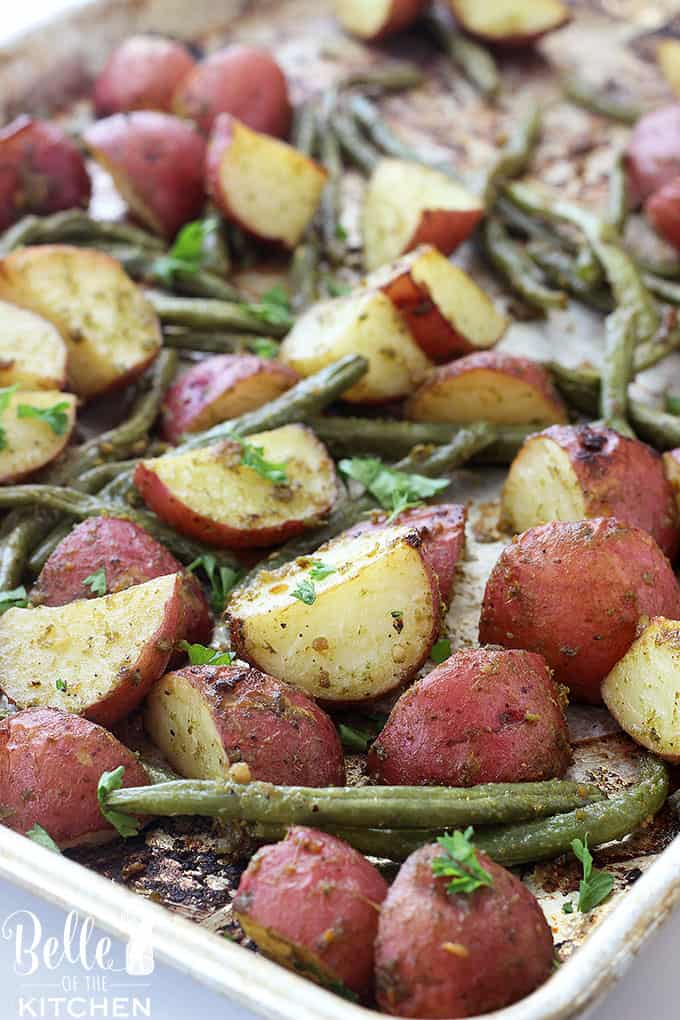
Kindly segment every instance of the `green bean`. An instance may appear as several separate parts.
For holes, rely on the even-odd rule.
[[[616,157],[610,175],[608,194],[607,220],[621,233],[624,229],[628,213],[628,196],[627,175],[623,152],[619,152]]]
[[[257,334],[278,337],[285,335],[289,328],[287,324],[272,323],[249,307],[230,302],[208,299],[175,297],[158,291],[147,291],[146,295],[163,324],[184,326],[199,329],[252,332]]]
[[[636,400],[629,400],[629,415],[636,432],[640,437],[660,450],[673,449],[680,446],[680,418],[676,415],[654,409]]]
[[[253,334],[228,334],[216,332],[201,332],[177,327],[164,331],[164,345],[169,348],[183,350],[190,350],[211,353],[241,353],[253,340]]]
[[[672,280],[666,279],[650,273],[643,273],[642,279],[649,291],[669,303],[675,305],[680,305],[680,283]]]
[[[631,437],[635,436],[627,422],[628,397],[628,386],[633,374],[633,362],[635,338],[635,322],[630,309],[621,308],[607,317],[606,324],[606,339],[604,360],[600,383],[600,412],[605,424],[619,433]]]
[[[330,125],[342,149],[347,155],[365,174],[370,175],[377,165],[381,158],[377,148],[360,133],[353,118],[345,112],[338,110],[332,113],[330,117]]]
[[[680,259],[660,259],[637,253],[634,253],[634,259],[639,269],[646,273],[669,280],[676,280],[680,279]]]
[[[349,101],[349,107],[353,116],[367,132],[372,142],[384,153],[394,158],[419,162],[423,162],[418,153],[400,139],[394,132],[382,115],[378,107],[363,95],[353,95]]]
[[[511,231],[522,233],[527,237],[538,242],[544,242],[553,246],[562,241],[557,236],[555,231],[541,220],[529,215],[521,209],[506,196],[502,194],[498,195],[494,204],[493,211]]]
[[[516,126],[511,136],[496,157],[490,168],[486,171],[483,197],[487,210],[492,207],[499,191],[504,182],[525,172],[532,157],[540,136],[541,126],[541,112],[538,106],[532,106]]]
[[[43,243],[54,243],[84,240],[89,242],[116,243],[135,246],[144,250],[162,252],[164,245],[159,238],[139,228],[126,223],[111,221],[95,220],[82,210],[72,209],[43,217],[27,216],[3,233],[0,239],[0,252],[6,253],[21,245]]]
[[[211,221],[212,229],[204,229],[201,253],[201,269],[224,279],[231,270],[231,260],[226,237],[226,226],[218,211],[210,208],[206,218]]]
[[[424,21],[427,28],[439,46],[447,55],[454,65],[460,69],[471,84],[487,99],[491,99],[499,93],[501,83],[497,66],[490,52],[460,33],[438,8],[433,7],[430,14],[426,14]]]
[[[421,474],[430,477],[445,475],[467,463],[475,454],[490,446],[496,441],[497,435],[494,426],[482,422],[466,426],[458,431],[449,443],[436,447],[429,454],[416,449],[393,466],[397,469],[409,473]]]
[[[18,586],[24,571],[26,560],[32,544],[35,525],[33,520],[20,520],[0,544],[0,591],[11,590]]]
[[[349,72],[342,81],[342,88],[350,88],[356,86],[362,87],[380,92],[396,92],[417,87],[425,81],[425,74],[414,64],[405,61],[382,66],[370,67]]]
[[[184,270],[175,270],[172,275],[171,289],[181,295],[217,300],[223,302],[244,302],[243,296],[233,285],[214,273],[206,270],[199,270],[195,272],[188,272]],[[157,285],[166,286],[154,267],[152,262],[150,279]]]
[[[610,312],[612,307],[611,294],[601,289],[594,289],[590,283],[585,282],[579,273],[574,258],[555,242],[537,241],[530,241],[526,249],[528,255],[542,271],[550,282],[561,289],[570,292],[582,302],[600,311]]]
[[[589,83],[577,76],[568,76],[563,81],[563,89],[566,96],[574,103],[595,114],[626,124],[634,124],[642,114],[642,109],[634,104],[621,101],[606,93],[606,86],[601,86]]]
[[[345,254],[345,247],[341,226],[343,169],[342,156],[337,138],[326,118],[320,128],[320,154],[321,162],[328,175],[326,184],[322,196],[319,214],[324,253],[332,264],[341,264]]]
[[[291,140],[291,144],[306,156],[310,157],[314,155],[317,138],[317,112],[315,104],[310,101],[306,101],[295,108]]]
[[[291,304],[294,312],[301,312],[318,299],[319,259],[320,255],[318,243],[311,230],[305,240],[296,247],[291,262],[289,287],[291,294]]]
[[[530,305],[543,311],[552,308],[563,308],[567,302],[566,294],[562,291],[555,291],[545,286],[537,276],[537,269],[523,248],[514,242],[501,221],[488,215],[482,225],[481,235],[485,254],[493,266],[519,296]]]

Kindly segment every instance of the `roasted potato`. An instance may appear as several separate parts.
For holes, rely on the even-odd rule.
[[[498,341],[506,329],[507,321],[477,284],[462,270],[454,265],[435,248],[429,245],[423,245],[390,264],[377,269],[365,279],[366,289],[380,289],[392,302],[407,326],[412,336],[428,357],[438,363],[478,349],[491,347]]]
[[[350,296],[314,303],[297,321],[280,346],[280,359],[303,376],[309,376],[350,353],[361,354],[368,360],[369,366],[365,375],[353,386],[342,394],[342,399],[351,403],[384,403],[408,395],[426,375],[431,363],[415,341],[390,300],[380,291],[357,291]]]
[[[354,702],[374,699],[411,678],[426,659],[439,630],[440,602],[438,580],[422,551],[422,540],[417,529],[399,526],[338,537],[320,548],[313,558],[303,556],[279,569],[261,575],[253,585],[235,593],[226,607],[235,650],[245,660],[320,699],[333,702]],[[326,568],[322,579],[314,581],[310,575],[317,560]]]
[[[659,616],[653,618],[644,628],[630,647],[609,673],[602,684],[602,697],[609,710],[624,731],[636,741],[657,755],[674,764],[680,763],[680,720],[678,716],[678,705],[680,701],[680,622]]]
[[[216,355],[194,365],[171,386],[165,395],[163,411],[163,433],[168,442],[177,443],[183,434],[205,430],[216,424],[238,416],[266,404],[294,385],[300,379],[297,373],[279,361],[264,359],[251,355]]]
[[[26,116],[21,116],[0,130],[0,230],[4,230],[27,213],[45,215],[65,209],[88,206],[91,193],[91,183],[82,154],[74,143],[56,123],[32,119]]]
[[[661,236],[676,248],[680,249],[680,174],[662,186],[649,197],[645,204],[645,213],[648,220],[657,232]]]
[[[112,517],[96,517],[80,522],[61,542],[47,560],[31,592],[31,602],[36,605],[59,606],[79,599],[95,597],[102,592],[91,581],[92,576],[103,570],[101,583],[106,594],[111,594],[165,575],[176,573],[182,576],[181,593],[184,619],[178,634],[190,642],[204,643],[209,640],[213,628],[207,602],[200,583],[194,575],[184,569],[174,556],[139,526],[129,521]]]
[[[95,158],[112,177],[117,190],[135,218],[161,236],[172,239],[183,225],[201,215],[205,201],[204,172],[206,149],[202,136],[187,122],[166,113],[148,110],[116,114],[90,125],[84,133],[84,140]]]
[[[212,200],[225,217],[261,240],[279,243],[290,250],[296,247],[316,213],[326,181],[326,170],[286,143],[251,129],[228,114],[220,114],[215,121],[208,145],[206,165],[206,186]]]
[[[657,63],[669,84],[672,90],[676,95],[680,95],[680,40],[671,38],[666,38],[659,42],[656,48],[656,57]]]
[[[339,22],[346,31],[362,39],[375,41],[407,28],[416,20],[427,4],[427,0],[335,0],[335,12]]]
[[[388,885],[377,869],[358,852],[336,837],[307,827],[293,826],[282,842],[261,848],[251,860],[241,878],[234,904],[234,912],[243,929],[263,953],[284,966],[318,983],[336,989],[344,987],[357,995],[366,995],[370,989],[373,973],[373,945],[377,931],[380,906],[388,891]]]
[[[418,164],[396,159],[382,159],[371,176],[365,196],[362,218],[365,266],[370,271],[423,244],[430,244],[446,255],[452,253],[472,232],[485,213],[480,199],[440,172]]]
[[[203,666],[188,666],[167,674],[153,686],[146,700],[145,726],[154,743],[180,775],[190,778],[228,779],[232,766],[244,765],[246,778],[288,786],[343,786],[345,782],[344,756],[338,733],[328,716],[305,694],[273,677],[246,666]]]
[[[0,473],[0,483],[20,481],[56,459],[68,443],[75,425],[77,400],[73,395],[57,391],[18,391],[8,395],[7,407],[1,412]]]
[[[678,517],[672,487],[665,477],[662,459],[657,452],[643,443],[601,426],[554,426],[527,439],[512,464],[503,489],[500,522],[511,531],[520,532],[552,520],[578,521],[585,518],[614,517],[626,524],[634,525],[650,533],[665,554],[672,558],[677,551],[679,534]]]
[[[24,835],[38,823],[61,848],[105,842],[116,837],[116,833],[100,812],[97,794],[98,783],[102,773],[124,765],[123,786],[146,786],[149,782],[147,774],[133,753],[102,727],[77,715],[51,708],[24,710],[0,721],[0,799],[2,824]]]
[[[633,129],[626,150],[626,161],[631,201],[638,205],[680,175],[680,103],[659,107],[642,116]]]
[[[408,401],[405,408],[405,415],[415,421],[443,421],[462,425],[482,420],[501,425],[526,424],[545,425],[568,422],[567,409],[552,383],[548,372],[538,364],[526,358],[506,354],[499,351],[477,351],[432,371]]]
[[[185,46],[176,40],[154,35],[141,35],[129,36],[113,51],[94,84],[93,103],[98,117],[106,117],[112,114],[144,109],[171,112],[174,95],[180,83],[196,66],[196,62]]]
[[[469,894],[447,892],[448,878],[434,876],[432,862],[445,851],[438,845],[428,845],[415,852],[403,864],[382,905],[375,948],[376,992],[379,1008],[392,1015],[425,1018],[450,1018],[476,1016],[499,1009],[523,998],[551,976],[554,954],[552,935],[539,904],[521,880],[480,852],[477,861],[490,877],[492,883]]]
[[[52,323],[35,314],[8,302],[0,301],[0,387],[15,385],[28,390],[57,390],[63,388],[66,382],[66,371],[67,349],[59,331]]]
[[[492,43],[512,46],[525,45],[535,41],[545,34],[563,26],[571,17],[568,7],[559,0],[449,0],[450,5],[460,25],[468,32]]]
[[[510,783],[543,780],[563,775],[570,763],[571,753],[566,722],[558,689],[542,656],[521,650],[485,648],[460,650],[404,693],[393,708],[386,725],[370,749],[368,764],[373,777],[388,785],[435,785],[463,787],[490,782]]]
[[[665,476],[670,484],[674,496],[678,518],[680,521],[680,448],[675,448],[662,454],[662,463]]]
[[[330,510],[337,496],[337,482],[333,463],[323,445],[310,430],[298,423],[249,436],[245,446],[239,441],[229,440],[176,455],[171,454],[140,462],[135,470],[134,483],[147,505],[178,531],[219,547],[240,548],[271,545],[300,533],[317,523]],[[272,471],[247,464],[251,454],[258,460],[260,456],[280,479],[272,479]]]
[[[139,376],[154,360],[161,346],[160,326],[151,305],[129,278],[115,259],[104,253],[65,245],[46,245],[18,249],[0,261],[0,298],[37,313],[56,327],[67,347],[67,380],[69,388],[79,396],[87,398],[125,386]]]
[[[212,53],[199,63],[177,88],[174,100],[174,110],[177,115],[193,120],[202,132],[209,134],[218,115],[224,113],[236,118],[252,130],[280,138],[286,138],[291,127],[292,111],[286,78],[280,66],[266,49],[241,45],[234,45]]]
[[[543,655],[558,681],[568,685],[575,699],[597,704],[601,702],[600,683],[633,642],[639,619],[651,615],[680,616],[680,589],[668,560],[648,533],[610,517],[573,522],[556,521],[528,530],[503,551],[486,584],[479,626],[480,642],[530,650]]]
[[[163,674],[183,624],[182,581],[180,574],[170,574],[116,593],[89,600],[80,600],[56,607],[11,608],[0,617],[0,688],[19,708],[42,707],[58,708],[80,714],[102,725],[110,726],[124,717],[142,701],[152,683]]]

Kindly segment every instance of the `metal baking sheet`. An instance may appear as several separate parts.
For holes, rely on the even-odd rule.
[[[473,177],[484,167],[530,96],[540,97],[546,111],[544,136],[531,172],[546,185],[588,204],[603,200],[614,149],[625,139],[626,131],[561,101],[555,69],[587,70],[596,82],[650,105],[670,99],[652,63],[655,40],[663,34],[680,34],[677,0],[603,0],[573,3],[574,22],[542,43],[535,53],[512,53],[502,58],[504,97],[494,109],[482,103],[472,88],[412,35],[371,50],[340,35],[324,0],[192,0],[79,0],[50,27],[45,26],[0,46],[0,105],[5,118],[22,111],[85,119],[88,84],[114,44],[131,32],[149,29],[188,38],[211,51],[229,38],[270,45],[288,71],[295,101],[323,89],[357,67],[402,58],[427,62],[428,81],[418,90],[383,101],[384,113],[402,135],[415,146],[454,160],[461,174]],[[231,901],[250,848],[239,828],[220,829],[205,821],[180,819],[153,825],[135,840],[75,851],[58,859],[0,826],[0,876],[90,917],[123,939],[142,922],[150,923],[156,955],[262,1015],[283,1020],[348,1020],[377,1014],[338,998],[222,936],[243,940],[231,918]],[[558,860],[523,869],[522,876],[539,899],[553,929],[560,967],[545,985],[520,1003],[493,1015],[500,1020],[567,1020],[592,1006],[629,963],[644,938],[664,919],[680,896],[680,821],[668,805],[652,824],[630,839],[599,849],[595,862],[615,875],[615,894],[589,915],[563,915],[561,902],[577,883],[576,864]],[[470,504],[466,559],[460,566],[447,625],[453,648],[475,643],[482,586],[505,541],[495,526],[501,472],[491,470],[459,471],[447,496]],[[602,709],[570,708],[570,725],[576,748],[573,775],[595,779],[611,790],[632,780],[638,751]],[[502,341],[502,348],[544,359],[557,355],[564,361],[599,360],[602,346],[602,320],[578,307],[537,322],[516,322]],[[654,401],[671,374],[680,379],[680,355],[640,379],[645,398]],[[356,234],[362,182],[358,175],[347,174],[344,220],[351,237]],[[507,300],[497,283],[476,262],[473,247],[465,247],[457,257],[501,301]],[[97,177],[93,210],[111,213],[111,191],[101,174]],[[141,738],[134,719],[122,735],[132,746]],[[650,244],[640,223],[632,222],[635,243]],[[354,776],[361,776],[361,759],[352,761]]]

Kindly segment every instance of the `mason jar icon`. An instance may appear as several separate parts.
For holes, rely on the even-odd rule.
[[[126,946],[125,967],[126,973],[130,976],[142,977],[151,975],[154,970],[154,960],[152,940],[152,925],[150,921],[142,920],[132,924],[130,936]]]

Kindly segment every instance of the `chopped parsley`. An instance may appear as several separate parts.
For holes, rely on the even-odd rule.
[[[28,598],[25,586],[22,585],[11,590],[0,592],[0,615],[12,608],[24,608],[28,606]]]
[[[571,900],[568,900],[563,903],[562,908],[562,912],[565,914],[572,914],[574,911],[574,906]]]
[[[245,309],[259,318],[267,324],[289,328],[293,325],[293,318],[289,296],[282,284],[277,284],[264,294],[259,301],[244,305]]]
[[[113,770],[103,772],[98,782],[97,795],[101,813],[106,820],[115,828],[121,837],[126,838],[136,836],[139,832],[139,823],[135,817],[108,807],[108,797],[110,793],[121,788],[125,769],[122,765]]]
[[[470,894],[480,888],[492,886],[493,882],[491,875],[480,864],[472,839],[475,831],[470,826],[464,832],[457,830],[438,838],[437,842],[444,852],[431,861],[432,873],[437,877],[451,878],[445,890],[451,895],[460,894]]]
[[[108,586],[105,567],[103,566],[83,580],[83,585],[89,587],[92,594],[99,596],[103,596],[107,594]]]
[[[279,344],[275,341],[265,337],[257,337],[247,342],[248,349],[254,354],[259,357],[270,360],[277,357],[279,350]]]
[[[451,654],[451,645],[450,640],[446,638],[441,638],[433,646],[430,653],[430,658],[437,664],[444,662]]]
[[[336,567],[326,564],[319,560],[315,560],[309,572],[309,576],[312,581],[320,581],[338,571]]]
[[[606,899],[610,894],[614,885],[614,879],[609,873],[593,868],[593,859],[588,847],[588,836],[586,835],[584,841],[575,838],[570,845],[576,857],[582,865],[583,871],[583,876],[580,882],[579,889],[578,910],[583,913],[587,913]]]
[[[260,476],[276,485],[288,485],[288,480],[285,463],[279,464],[267,461],[264,456],[264,448],[255,446],[247,442],[238,440],[241,446],[242,453],[241,458],[241,464],[252,469]]]
[[[388,716],[383,713],[377,713],[363,717],[361,721],[361,726],[353,726],[342,722],[338,724],[338,732],[344,749],[351,752],[360,753],[366,753],[370,745],[379,734],[387,722]]]
[[[67,432],[69,424],[69,414],[70,404],[66,401],[61,401],[48,408],[40,408],[25,404],[19,404],[17,410],[17,417],[21,419],[31,418],[43,421],[56,435],[61,436]]]
[[[222,613],[228,596],[240,577],[240,573],[232,568],[224,566],[218,567],[216,559],[212,554],[203,554],[192,562],[187,569],[195,573],[199,569],[203,569],[211,588],[210,604],[213,612],[218,615]]]
[[[58,846],[46,830],[38,823],[34,823],[34,825],[24,834],[29,838],[41,846],[53,852],[60,854],[61,852]]]
[[[311,580],[307,578],[303,578],[291,593],[293,597],[308,605],[315,604],[316,596],[315,586]]]
[[[55,686],[56,690],[63,692],[67,692],[67,686],[66,682],[63,678],[59,677],[55,682]]]
[[[432,479],[420,475],[407,473],[388,467],[379,458],[358,458],[344,459],[339,462],[340,471],[345,475],[361,483],[385,510],[390,512],[388,523],[404,510],[421,505],[424,500],[447,488],[450,483],[448,479]]]
[[[190,644],[185,639],[179,643],[179,648],[186,651],[191,665],[230,665],[236,657],[234,653],[229,651],[223,652],[213,648],[197,643]]]
[[[12,395],[20,388],[16,384],[8,387],[0,388],[0,417],[7,410]],[[6,433],[4,427],[0,425],[0,451],[6,449],[8,445]]]
[[[155,259],[152,267],[154,274],[166,284],[171,284],[177,271],[192,275],[198,274],[202,266],[205,242],[209,235],[219,230],[219,220],[215,217],[208,217],[185,224],[178,233],[172,246],[167,254]]]
[[[337,223],[335,230],[335,234],[337,239],[342,241],[346,241],[348,237],[348,233],[345,227],[341,223]]]

